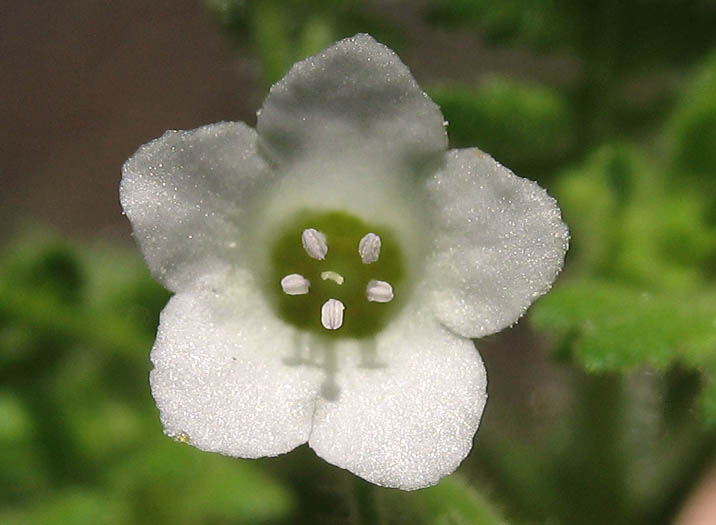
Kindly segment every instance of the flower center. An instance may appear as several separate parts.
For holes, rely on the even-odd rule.
[[[319,213],[304,211],[292,216],[280,229],[275,241],[270,247],[269,294],[279,317],[296,327],[328,336],[360,338],[372,336],[383,328],[399,308],[402,301],[404,269],[402,252],[393,233],[387,227],[366,223],[351,215],[339,211]]]

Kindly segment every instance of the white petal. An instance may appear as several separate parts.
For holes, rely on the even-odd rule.
[[[256,132],[242,123],[219,123],[187,131],[169,131],[159,138],[141,147],[124,165],[120,193],[122,205],[133,226],[134,232],[153,275],[174,292],[198,283],[204,275],[223,272],[245,256],[246,244],[239,228],[240,221],[264,174],[265,164],[256,154]]]
[[[262,302],[248,278],[232,274],[231,281],[224,284],[219,294],[206,291],[176,294],[162,312],[158,335],[151,356],[154,367],[150,375],[152,389],[166,434],[181,438],[200,449],[232,456],[250,458],[284,453],[305,442],[309,436],[314,403],[322,378],[317,370],[303,366],[289,366],[282,360],[295,355],[293,331],[275,318]]]
[[[336,348],[339,361],[335,382],[339,389],[335,400],[322,399],[318,402],[309,444],[322,458],[379,485],[404,489],[417,489],[435,484],[442,477],[453,472],[470,451],[486,400],[486,374],[480,357],[471,341],[457,336],[435,322],[429,314],[420,316],[408,314],[381,333],[377,342],[377,360],[380,366],[362,367],[359,352],[354,348]]]
[[[438,163],[447,146],[443,117],[438,107],[419,87],[410,72],[393,51],[364,33],[340,41],[317,55],[296,63],[284,78],[273,86],[258,116],[257,126],[263,150],[271,159],[282,165],[295,163],[308,157],[332,158],[342,162],[372,162],[391,169],[384,170],[386,175],[395,169],[417,171]]]
[[[449,151],[447,166],[429,181],[428,186],[437,214],[433,234],[437,252],[427,270],[434,292],[433,300],[438,318],[447,326],[465,337],[478,337],[493,333],[517,321],[531,303],[548,290],[562,267],[569,240],[569,233],[555,200],[534,182],[516,176],[489,156],[476,149]]]

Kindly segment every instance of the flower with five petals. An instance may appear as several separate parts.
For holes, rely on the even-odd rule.
[[[494,333],[517,321],[533,301],[548,290],[561,268],[569,237],[555,201],[534,182],[520,178],[478,149],[447,150],[446,124],[439,109],[418,86],[407,68],[391,50],[366,35],[356,35],[294,65],[285,77],[271,88],[254,130],[241,122],[223,122],[188,131],[171,131],[140,148],[124,165],[120,199],[152,274],[174,294],[163,311],[152,353],[151,387],[166,434],[201,449],[244,458],[279,455],[305,443],[326,460],[379,485],[409,489],[426,487],[455,470],[470,450],[487,397],[485,369],[471,339]]]

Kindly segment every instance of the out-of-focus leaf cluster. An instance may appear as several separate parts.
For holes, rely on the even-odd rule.
[[[382,13],[364,9],[360,0],[321,0],[309,2],[301,0],[281,0],[268,2],[261,0],[206,0],[207,5],[216,18],[236,41],[251,48],[259,60],[262,77],[265,87],[279,80],[296,61],[318,52],[338,39],[361,32],[366,32],[395,48],[400,46],[402,38],[399,32],[384,20]]]
[[[697,193],[707,207],[709,224],[716,224],[716,50],[714,50],[697,72],[694,79],[686,88],[679,104],[669,120],[666,137],[670,154],[668,158],[668,172],[671,178],[678,180],[683,177],[688,185],[685,189]],[[716,256],[711,267],[712,275],[716,274]]]
[[[621,62],[632,67],[642,67],[669,62],[682,65],[698,58],[714,44],[713,28],[716,23],[716,10],[710,2],[667,0],[635,0],[628,2],[608,0],[574,2],[567,0],[546,0],[538,2],[525,2],[518,0],[505,0],[498,2],[487,0],[434,0],[428,4],[427,18],[433,25],[449,28],[479,28],[483,36],[495,45],[510,45],[515,43],[542,51],[569,50],[581,53],[593,47],[595,41],[616,44],[613,37],[617,36]]]
[[[534,174],[548,174],[550,169],[564,160],[575,144],[572,134],[573,116],[569,104],[557,90],[544,86],[523,84],[501,77],[493,76],[475,87],[450,85],[431,88],[429,94],[439,105],[447,121],[451,144],[456,147],[470,147],[476,145],[496,158],[508,163],[518,174],[526,170]]]
[[[707,422],[716,423],[713,380],[716,376],[716,226],[713,213],[714,197],[712,191],[716,167],[716,148],[709,142],[708,135],[716,125],[716,108],[713,91],[704,87],[716,74],[716,62],[709,60],[696,75],[685,96],[668,118],[659,139],[667,145],[661,154],[648,154],[636,146],[608,145],[591,154],[582,164],[561,174],[555,191],[572,231],[573,242],[567,276],[561,284],[538,304],[532,318],[537,325],[562,337],[561,350],[573,353],[579,363],[591,371],[630,370],[644,363],[662,370],[677,362],[704,372],[707,384],[702,402]]]

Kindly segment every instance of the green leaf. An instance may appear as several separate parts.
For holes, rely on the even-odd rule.
[[[339,38],[369,30],[376,37],[387,33],[383,30],[386,18],[382,17],[377,25],[371,22],[371,18],[360,11],[361,4],[355,0],[317,0],[310,2],[299,0],[279,0],[268,2],[261,0],[207,0],[207,6],[216,19],[238,41],[245,45],[248,41],[259,60],[265,89],[281,79],[294,62],[316,53],[327,47]]]
[[[572,49],[587,67],[601,56],[612,53],[614,65],[644,70],[645,65],[671,63],[682,66],[698,58],[713,45],[713,28],[716,21],[716,12],[711,4],[704,2],[680,2],[672,0],[636,0],[629,2],[610,0],[595,2],[572,2],[564,0],[545,0],[537,2],[525,2],[521,0],[503,0],[499,2],[488,0],[433,0],[426,11],[428,23],[448,28],[461,27],[480,30],[481,35],[490,43],[504,45],[517,43],[526,44],[532,49]]]
[[[427,17],[428,21],[434,25],[450,27],[480,27],[492,42],[501,42],[514,40],[528,42],[538,47],[547,47],[556,45],[565,39],[570,28],[564,8],[552,0],[537,2],[521,2],[517,0],[507,0],[497,3],[486,0],[438,0],[433,2]]]
[[[288,22],[285,11],[273,2],[260,2],[254,5],[252,21],[253,35],[255,46],[261,62],[264,80],[266,87],[278,81],[288,70],[295,58],[288,34]]]
[[[39,524],[54,525],[76,524],[77,525],[114,524],[131,523],[121,502],[111,495],[95,489],[81,488],[68,488],[56,492],[41,501],[22,509],[7,511],[0,513],[0,521],[9,525]]]
[[[610,145],[602,148],[589,157],[582,166],[563,172],[556,190],[556,195],[572,233],[568,267],[575,271],[645,287],[650,290],[697,291],[711,272],[713,258],[716,253],[716,230],[708,226],[706,219],[707,211],[703,202],[694,195],[683,190],[667,191],[667,179],[636,148],[626,145]]]
[[[174,442],[162,435],[157,422],[148,438],[148,443],[142,450],[118,463],[108,474],[112,493],[119,494],[130,503],[135,519],[145,522],[170,523],[272,523],[288,516],[295,506],[295,502],[289,492],[271,476],[265,472],[253,461],[230,458],[197,450],[189,446]]]
[[[316,14],[306,20],[302,30],[299,55],[305,57],[313,55],[321,51],[332,44],[335,39],[332,24],[325,17],[320,14]]]
[[[527,85],[500,77],[492,77],[476,87],[454,86],[438,86],[429,90],[430,94],[440,106],[448,123],[448,133],[452,144],[461,147],[476,145],[515,171],[532,173],[541,168],[556,166],[572,145],[571,116],[568,105],[558,91],[542,86]]]
[[[705,62],[698,71],[675,110],[667,126],[667,134],[670,141],[670,170],[680,179],[685,178],[698,186],[699,191],[710,193],[709,201],[712,206],[716,199],[716,51]]]
[[[506,522],[499,511],[482,495],[476,491],[457,475],[453,475],[444,479],[436,486],[412,492],[385,490],[379,492],[383,514],[383,522],[391,524],[414,523],[428,523],[442,525],[487,525],[498,524]]]
[[[575,356],[585,369],[592,371],[627,370],[645,364],[664,369],[676,359],[697,366],[707,364],[716,346],[716,291],[694,295],[661,294],[608,281],[573,280],[560,284],[536,304],[532,311],[531,319],[537,328],[551,331],[563,338],[569,338]]]
[[[427,506],[428,512],[434,523],[457,524],[467,523],[476,525],[504,523],[504,521],[493,506],[481,495],[456,476],[450,476],[436,486],[423,490],[420,496]]]
[[[0,256],[0,265],[3,269],[0,279],[0,360],[6,358],[17,359],[23,347],[30,347],[42,337],[52,337],[56,348],[61,341],[80,342],[118,351],[126,357],[144,359],[156,330],[159,312],[168,299],[169,293],[152,280],[139,256],[108,248],[81,246],[48,234],[29,232],[17,241],[8,245]]]
[[[705,370],[705,384],[703,392],[700,399],[701,409],[704,416],[705,422],[710,428],[716,428],[716,366],[712,363],[710,367]]]
[[[10,245],[5,251],[5,255],[2,259],[3,275],[3,282],[17,288],[24,288],[44,295],[59,303],[68,304],[75,304],[81,300],[85,284],[85,268],[77,252],[67,243],[57,238],[31,233],[20,242]]]
[[[681,294],[658,292],[608,281],[571,280],[561,283],[534,306],[531,313],[531,321],[539,329],[551,332],[558,337],[556,348],[567,352],[585,369],[592,372],[609,371],[628,371],[643,365],[664,369],[678,362],[703,371],[711,386],[716,364],[716,290],[708,289],[698,294]],[[702,402],[708,420],[716,421],[716,393],[712,387],[701,394],[705,397]]]

